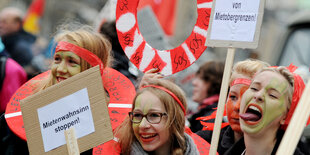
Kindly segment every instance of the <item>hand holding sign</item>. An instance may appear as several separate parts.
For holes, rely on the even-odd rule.
[[[105,92],[101,84],[102,80],[98,66],[96,66],[78,74],[58,84],[52,86],[33,95],[32,95],[21,101],[21,106],[29,151],[32,154],[66,154],[67,152],[65,145],[64,147],[65,141],[64,130],[74,127],[76,132],[78,144],[81,152],[85,151],[107,141],[111,140],[113,137],[111,125],[107,107],[106,99],[104,94]]]

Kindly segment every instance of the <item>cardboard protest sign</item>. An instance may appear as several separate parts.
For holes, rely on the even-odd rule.
[[[96,66],[78,74],[60,83],[47,88],[22,100],[20,105],[21,107],[28,146],[30,154],[67,154],[67,148],[65,140],[64,131],[71,127],[75,128],[76,135],[80,151],[83,152],[96,146],[112,139],[113,135],[107,107],[107,98],[102,84],[102,80],[98,66]]]
[[[183,70],[188,67],[196,61],[205,50],[206,46],[204,45],[207,35],[207,29],[209,25],[209,19],[211,11],[212,0],[197,0],[197,9],[198,17],[195,25],[193,30],[188,38],[179,46],[173,49],[169,50],[158,50],[153,48],[146,42],[141,34],[138,26],[137,17],[137,7],[140,0],[118,0],[117,4],[116,13],[116,27],[118,35],[119,41],[125,53],[131,62],[140,70],[144,72],[152,68],[158,68],[162,74],[166,75],[170,75]]]
[[[213,47],[222,47],[245,48],[257,48],[259,39],[260,29],[262,22],[264,7],[265,0],[251,0],[250,2],[246,0],[214,0],[212,8],[211,16],[210,25],[208,32],[207,40],[205,45]]]
[[[136,93],[135,88],[131,81],[125,76],[119,72],[111,68],[105,68],[105,69],[102,75],[103,83],[105,89],[108,93],[110,98],[109,100],[109,104],[108,108],[113,131],[121,122],[122,122],[131,110],[132,101]],[[26,136],[22,117],[20,107],[20,101],[28,96],[33,95],[34,91],[40,83],[40,81],[45,80],[49,77],[50,71],[46,71],[33,78],[27,82],[17,90],[10,100],[7,106],[5,114],[5,118],[9,127],[13,132],[15,134],[20,138],[26,141]]]

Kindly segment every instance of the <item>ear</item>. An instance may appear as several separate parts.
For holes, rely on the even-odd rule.
[[[280,120],[280,124],[283,125],[284,125],[285,122],[287,117],[287,114],[285,114],[285,116]]]
[[[283,125],[284,125],[285,121],[285,119],[284,117],[281,121],[280,119],[280,124]]]

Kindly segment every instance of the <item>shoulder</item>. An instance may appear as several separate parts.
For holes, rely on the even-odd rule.
[[[190,136],[186,133],[184,133],[186,140],[186,150],[185,155],[199,155],[199,152],[197,147],[194,141],[191,137],[192,136]]]

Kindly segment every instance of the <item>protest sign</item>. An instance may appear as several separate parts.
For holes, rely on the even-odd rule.
[[[108,108],[113,131],[123,120],[124,120],[128,113],[131,109],[132,105],[132,101],[136,93],[135,88],[131,81],[125,76],[116,70],[111,68],[106,67],[102,75],[103,83],[105,89],[108,93],[110,98],[109,99],[109,104]],[[20,106],[20,101],[25,98],[33,94],[37,87],[41,83],[37,81],[47,80],[49,78],[50,70],[40,74],[28,81],[17,90],[13,96],[12,96],[6,109],[5,116],[6,121],[9,127],[15,135],[16,135],[20,138],[26,141],[26,136],[24,128],[24,124],[21,113]]]
[[[230,75],[232,69],[234,58],[236,48],[257,48],[259,39],[260,29],[262,22],[265,0],[253,0],[249,1],[245,0],[214,0],[212,6],[210,21],[210,25],[205,45],[212,47],[228,47],[228,49],[220,93],[219,103],[218,104],[214,128],[212,135],[210,154],[215,155],[217,150],[222,119],[223,119],[224,107],[226,101],[226,97],[228,90]]]
[[[102,80],[98,66],[96,66],[72,77],[60,83],[47,88],[20,101],[20,105],[30,154],[67,154],[66,140],[65,139],[64,131],[74,126],[80,152],[83,152],[96,146],[112,139],[113,135],[109,116],[107,106],[107,98],[102,84]]]
[[[206,44],[207,46],[216,47],[223,47],[246,48],[257,48],[262,21],[265,1],[263,0],[253,0],[249,1],[245,0],[214,0],[213,4],[213,8],[211,14],[210,26],[208,30],[208,34]]]

